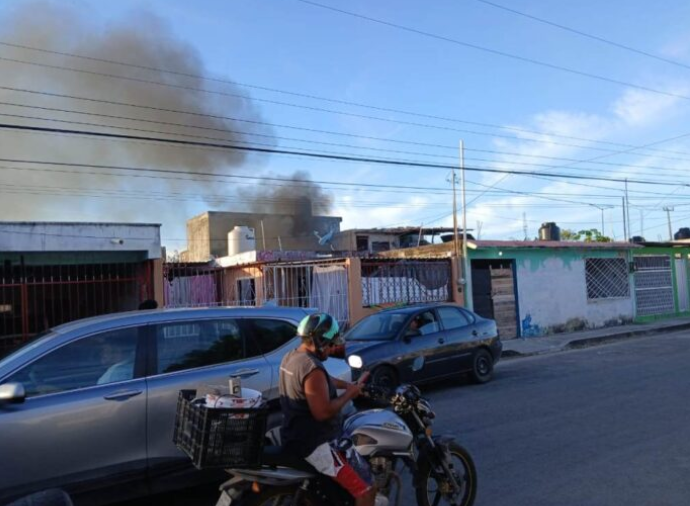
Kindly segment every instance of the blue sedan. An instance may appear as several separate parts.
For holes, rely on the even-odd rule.
[[[385,310],[364,318],[345,334],[348,361],[352,368],[354,377],[359,376],[364,369],[372,372],[371,381],[380,386],[393,387],[401,383],[423,383],[467,373],[478,383],[485,383],[491,379],[494,366],[501,356],[502,346],[495,321],[483,318],[470,311],[453,304],[428,304]]]

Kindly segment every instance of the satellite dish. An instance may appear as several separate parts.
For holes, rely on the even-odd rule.
[[[320,235],[318,231],[314,231],[314,235],[317,237],[319,245],[322,246],[329,245],[332,240],[334,236],[335,230],[336,229],[331,229],[329,232],[322,236]]]

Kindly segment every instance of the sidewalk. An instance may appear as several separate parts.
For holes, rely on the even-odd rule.
[[[677,318],[642,324],[631,324],[585,331],[557,334],[540,337],[517,338],[503,341],[503,346],[502,358],[511,358],[545,354],[622,340],[628,338],[639,337],[661,333],[666,333],[690,328],[690,318]]]

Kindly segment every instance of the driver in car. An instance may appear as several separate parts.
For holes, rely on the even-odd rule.
[[[325,313],[316,313],[306,317],[300,322],[297,333],[303,341],[298,348],[286,354],[281,363],[279,383],[281,409],[284,415],[282,437],[285,450],[306,460],[319,472],[332,478],[353,496],[357,506],[375,506],[376,494],[366,462],[351,448],[344,452],[338,449],[337,444],[342,432],[342,410],[347,403],[362,394],[362,385],[349,383],[329,376],[323,364],[333,349],[340,344],[338,323],[333,317]],[[346,391],[338,397],[337,389]]]

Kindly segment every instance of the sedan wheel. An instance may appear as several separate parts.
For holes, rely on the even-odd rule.
[[[493,358],[487,350],[482,348],[477,351],[474,356],[473,361],[472,377],[474,381],[481,384],[487,382],[491,379],[493,371]]]

